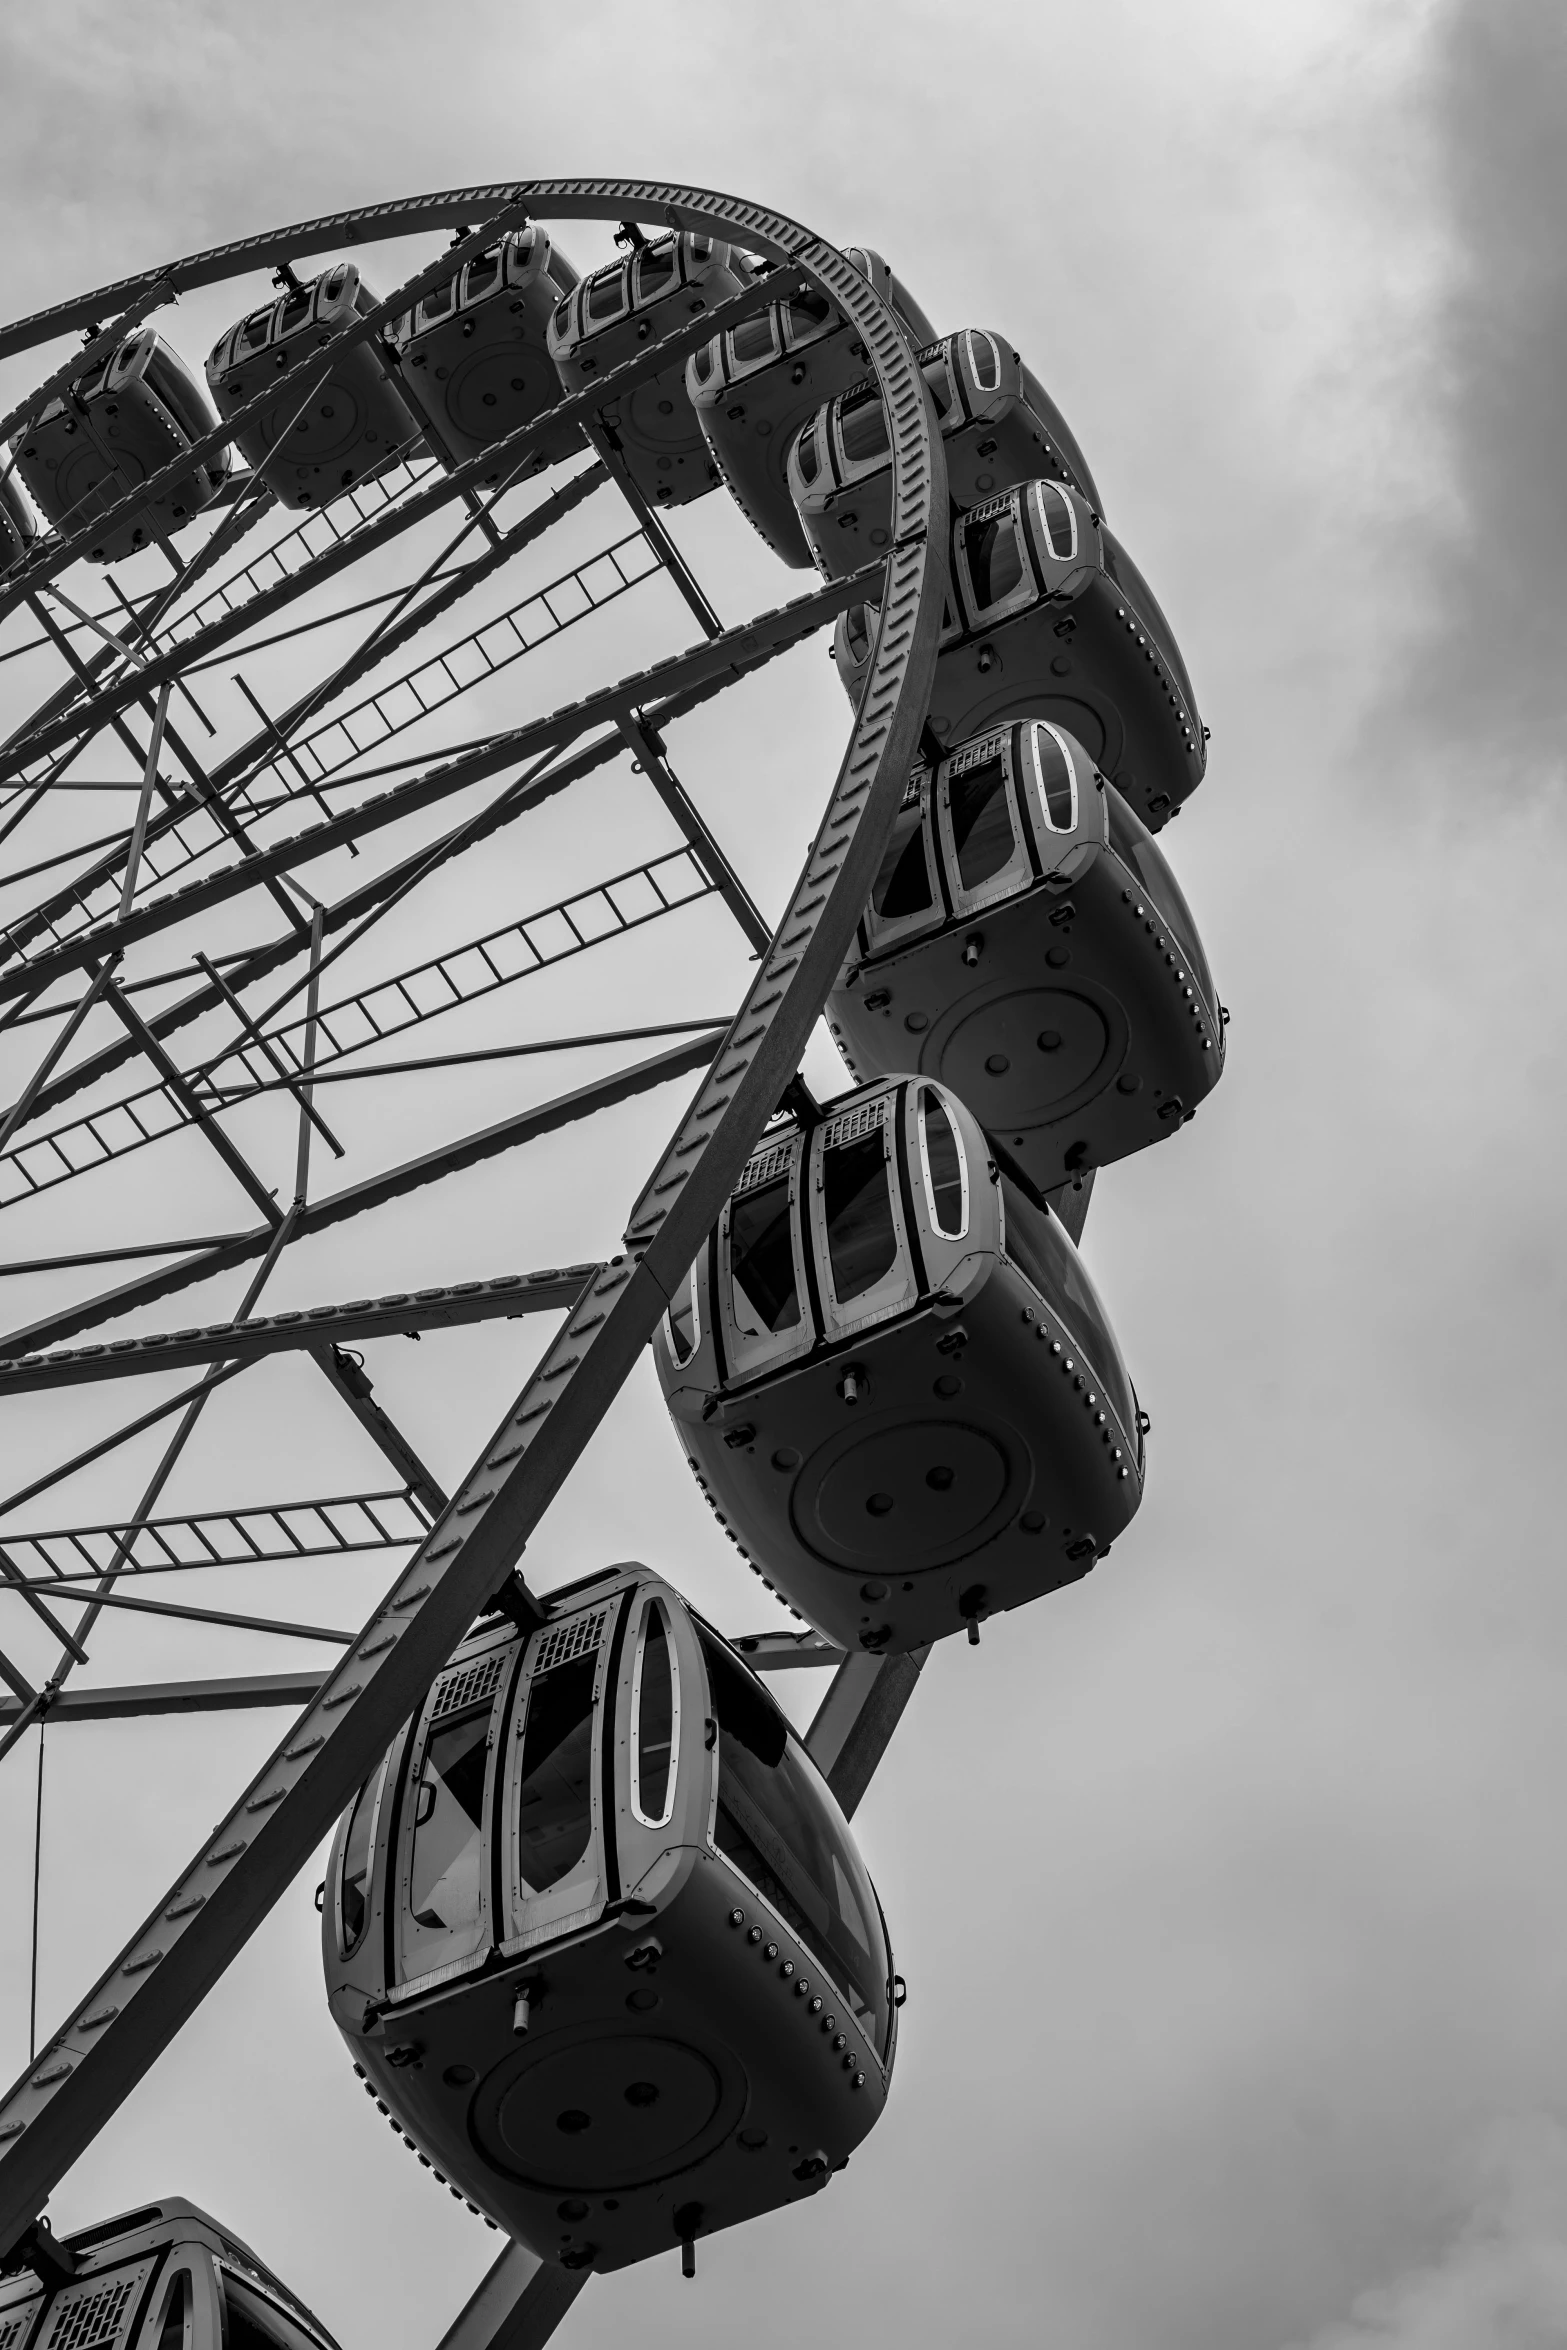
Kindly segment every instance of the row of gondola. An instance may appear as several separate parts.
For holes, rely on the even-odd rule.
[[[856,1086],[819,1106],[799,1086],[762,1138],[654,1341],[674,1431],[717,1521],[772,1591],[847,1652],[886,1657],[965,1630],[1086,1575],[1139,1506],[1147,1424],[1102,1303],[1056,1207],[1097,1168],[1165,1137],[1191,1116],[1221,1071],[1225,1026],[1194,921],[1154,834],[1201,779],[1205,738],[1178,649],[1142,575],[1106,526],[1078,444],[1015,351],[978,331],[937,338],[883,262],[860,255],[917,348],[950,461],[952,581],[925,742],[827,1014]],[[569,2268],[615,2268],[820,2189],[846,2162],[884,2107],[901,1996],[884,1922],[841,1810],[759,1679],[661,1576],[625,1565],[555,1595],[537,1632],[492,1619],[461,1648],[339,1828],[324,1897],[324,1954],[331,2006],[376,2105],[440,2175],[538,2253]],[[780,557],[842,576],[872,561],[890,533],[890,447],[862,345],[829,304],[793,296],[699,350],[677,382],[613,419],[620,450],[683,501],[717,474]],[[613,366],[701,281],[640,245],[556,311],[579,383]],[[840,626],[834,655],[851,698],[860,692],[879,617],[861,609]]]
[[[951,584],[924,744],[827,1015],[856,1086],[819,1107],[799,1087],[763,1136],[654,1343],[675,1434],[719,1523],[772,1590],[847,1651],[886,1655],[961,1631],[1085,1575],[1139,1506],[1147,1425],[1107,1315],[1059,1213],[1065,1189],[1185,1123],[1219,1077],[1225,1026],[1196,927],[1155,835],[1202,779],[1206,736],[1165,615],[1116,537],[1068,424],[1007,340],[976,328],[940,336],[878,255],[851,251],[916,348],[948,459]],[[758,1676],[660,1575],[625,1565],[553,1594],[537,1629],[489,1615],[450,1661],[340,1823],[321,1897],[328,2000],[369,2096],[429,2169],[509,2233],[567,2269],[616,2268],[696,2237],[821,2189],[883,2110],[902,1994],[879,1905],[839,1805]],[[449,466],[472,458],[753,279],[757,265],[712,238],[625,236],[621,258],[581,280],[541,228],[502,241],[346,360],[300,416],[287,388],[322,333],[371,299],[344,263],[231,328],[207,363],[212,398],[226,415],[276,377],[279,401],[241,447],[289,504],[312,504],[422,444]],[[781,560],[841,577],[873,561],[891,533],[891,445],[863,342],[825,296],[781,299],[602,412],[605,439],[648,500],[677,506],[723,483]],[[846,691],[857,699],[880,622],[870,605],[844,615],[833,652]],[[77,481],[45,496],[42,423],[17,466],[53,520]],[[12,2342],[0,2292],[0,2350],[51,2350],[42,2322]],[[57,447],[93,400],[79,387],[59,408]],[[577,433],[532,450],[534,470],[580,449]],[[136,2350],[174,2350],[148,2316]]]

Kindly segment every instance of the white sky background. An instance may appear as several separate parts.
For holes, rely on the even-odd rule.
[[[1087,1244],[1155,1428],[1142,1515],[1086,1584],[938,1653],[858,1824],[911,1989],[889,2114],[843,2178],[809,2205],[704,2244],[695,2287],[668,2261],[589,2286],[564,2340],[988,2342],[1134,2350],[1538,2350],[1567,2336],[1567,2075],[1558,1791],[1567,1772],[1566,1621],[1549,1466],[1557,1436],[1563,492],[1563,31],[1547,4],[931,6],[591,7],[558,18],[486,5],[55,6],[2,29],[6,314],[225,237],[377,197],[526,173],[644,172],[737,191],[888,253],[940,326],[1005,326],[1074,422],[1120,530],[1173,617],[1214,736],[1208,781],[1168,840],[1234,1014],[1226,1082],[1192,1128],[1101,1179]],[[431,2345],[496,2248],[399,2148],[359,2091],[321,2002],[310,1872],[54,2203],[60,2227],[172,2190],[209,2204],[293,2280],[345,2342]],[[43,2024],[75,1998],[276,1736],[277,1718],[64,1730],[50,1737]],[[529,1558],[542,1584],[611,1555],[647,1555],[733,1630],[764,1621],[759,1595],[695,1500],[646,1375],[623,1400]],[[672,749],[765,904],[780,904],[843,735],[818,643]],[[402,1227],[442,1278],[601,1252],[678,1102],[671,1092],[617,1126],[607,1166],[544,1154],[519,1200],[502,1161],[460,1195],[418,1194]],[[502,1323],[384,1356],[384,1394],[451,1477],[497,1417],[540,1333]],[[0,1773],[0,2065],[23,2061],[31,1748]],[[491,880],[533,904],[620,854],[626,794]],[[803,587],[757,563],[714,497],[683,531],[729,613]],[[303,1266],[285,1303],[392,1287],[348,1242]],[[262,1393],[262,1482],[313,1441],[280,1374]],[[358,1569],[290,1586],[286,1611],[351,1622]],[[682,1002],[722,1010],[737,981],[715,922]],[[126,1632],[100,1677],[192,1665]],[[294,1652],[235,1641],[214,1669],[269,1670]],[[223,321],[170,328],[193,357]]]

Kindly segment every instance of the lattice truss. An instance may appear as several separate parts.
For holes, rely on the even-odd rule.
[[[0,1189],[10,1293],[44,1309],[4,1319],[0,1388],[37,1390],[197,1363],[201,1374],[73,1446],[64,1394],[46,1417],[56,1461],[11,1480],[0,1504],[0,1570],[13,1594],[3,1669],[14,1698],[0,1744],[48,1709],[122,1608],[263,1628],[266,1616],[168,1594],[175,1573],[401,1548],[420,1537],[445,1496],[377,1407],[344,1341],[561,1302],[557,1285],[493,1280],[396,1298],[396,1259],[386,1259],[390,1304],[263,1315],[263,1292],[289,1288],[290,1249],[326,1224],[383,1210],[406,1190],[701,1067],[718,1040],[736,972],[694,910],[719,895],[753,948],[768,932],[661,752],[663,726],[831,617],[821,597],[769,628],[722,631],[660,521],[586,433],[577,458],[475,493],[416,445],[383,473],[301,517],[253,477],[180,538],[113,566],[27,564],[6,591],[0,673],[7,738],[0,762],[0,1045],[6,1058]],[[400,1481],[342,1494],[248,1492],[230,1508],[170,1512],[168,1492],[199,1484],[204,1417],[217,1388],[279,1345],[305,1358],[297,1376],[328,1381],[390,1460]],[[563,1055],[594,1078],[482,1137],[427,1128],[433,1144],[401,1164],[385,1151],[388,1095],[413,1103],[426,1072]],[[526,853],[528,815],[573,786],[586,804],[607,766],[633,762],[650,780],[642,855],[603,857],[620,834],[588,813],[581,846],[562,857],[557,823],[535,863]],[[178,1136],[208,1153],[245,1230],[167,1238],[168,1202],[198,1188]],[[232,1345],[197,1352],[159,1326],[162,1301],[189,1287],[214,1300],[228,1283]],[[579,870],[575,885],[485,921],[498,847],[508,872]],[[64,1524],[55,1496],[105,1493],[128,1444],[137,1459],[117,1514]],[[613,668],[626,643],[664,651],[619,687],[555,707],[562,688]],[[698,967],[704,952],[726,981],[704,1019],[658,969]],[[566,1001],[630,1005],[643,1017],[556,1033]],[[26,1617],[56,1645],[47,1673],[25,1672],[11,1655]],[[319,1181],[327,1153],[358,1181],[345,1190]],[[145,1439],[154,1426],[164,1450],[148,1480]],[[658,925],[640,957],[620,942]],[[538,983],[570,962],[570,988]]]
[[[180,535],[106,567],[85,558],[121,485],[16,555],[0,582],[0,1472],[0,1758],[43,1717],[148,1710],[158,1692],[74,1678],[149,1613],[189,1626],[318,1641],[321,1666],[279,1690],[307,1712],[144,1951],[125,1956],[114,2002],[72,2021],[0,2111],[0,2250],[119,2094],[87,2089],[97,2045],[140,2030],[139,2073],[226,1959],[220,1916],[255,1867],[274,1898],[514,1560],[634,1360],[792,1073],[852,930],[914,749],[940,614],[928,517],[940,466],[916,369],[880,302],[832,249],[780,217],[690,191],[587,182],[464,191],[289,231],[105,292],[0,336],[7,399],[0,458],[49,396],[146,319],[187,351],[270,294],[272,268],[360,246],[384,302],[350,331],[363,340],[529,216],[632,217],[737,236],[768,264],[760,281],[551,413],[577,452],[536,472],[530,427],[480,465],[443,463],[416,442],[376,477],[301,515],[250,472]],[[746,620],[722,619],[625,468],[604,405],[717,332],[812,282],[855,317],[889,398],[903,531],[885,563]],[[883,603],[883,648],[776,936],[696,802],[722,810],[715,776],[681,782],[681,721],[804,645],[867,595]],[[436,1327],[539,1312],[560,1323],[514,1409],[509,1440],[448,1494],[376,1391],[363,1346]],[[528,1268],[529,1154],[620,1152],[614,1110],[663,1087],[671,1136],[648,1173],[628,1167],[614,1230],[582,1230],[575,1265]],[[474,1277],[431,1284],[419,1235],[441,1228],[449,1178],[492,1159],[514,1169],[515,1213]],[[310,1420],[315,1474],[282,1472],[289,1453],[219,1441],[237,1396],[283,1378]],[[392,1587],[361,1633],[346,1602],[295,1622],[270,1597],[300,1561],[327,1593],[336,1562],[381,1555]],[[33,2121],[63,2084],[78,2116],[28,2170]],[[191,1682],[171,1703],[242,1703],[243,1684]],[[186,1920],[199,1914],[212,1949],[184,1959]]]

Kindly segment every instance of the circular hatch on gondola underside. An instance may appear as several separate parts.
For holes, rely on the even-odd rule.
[[[1093,982],[1064,975],[1059,982],[1018,988],[1004,982],[960,1000],[926,1035],[919,1058],[921,1071],[951,1088],[988,1130],[996,1134],[1019,1133],[1067,1117],[1096,1097],[1113,1078],[1125,1059],[1129,1038],[1127,1019],[1115,998]]]
[[[473,2106],[472,2133],[486,2157],[508,2174],[552,2188],[600,2191],[651,2183],[691,2166],[718,2145],[738,2121],[746,2099],[743,2081],[726,2082],[708,2055],[675,2038],[590,2026],[584,2032],[561,2034],[537,2050],[523,2050],[499,2066],[483,2084]]]
[[[845,1571],[894,1570],[905,1573],[940,1567],[967,1555],[1006,1526],[1025,1497],[1033,1465],[1023,1436],[999,1423],[983,1428],[936,1417],[913,1419],[894,1409],[840,1432],[809,1459],[798,1476],[791,1499],[791,1516],[798,1539],[816,1556]]]

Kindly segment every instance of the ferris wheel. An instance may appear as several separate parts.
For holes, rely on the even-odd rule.
[[[101,287],[0,331],[0,361],[83,336],[0,424],[0,842],[0,1208],[31,1241],[0,1256],[42,1306],[0,1340],[0,1407],[18,1431],[0,1497],[0,1597],[50,1667],[24,1669],[0,1627],[0,1762],[46,1725],[255,1705],[286,1709],[287,1735],[133,1937],[0,2103],[0,2350],[192,2350],[252,2332],[272,2348],[330,2341],[290,2291],[204,2213],[170,2202],[57,2242],[42,2205],[338,1821],[321,1906],[328,2003],[367,2091],[428,2168],[511,2240],[449,2341],[545,2340],[590,2274],[652,2256],[824,2188],[879,2117],[894,2056],[902,1977],[849,1824],[931,1647],[1086,1575],[1136,1514],[1148,1421],[1078,1247],[1095,1169],[1174,1132],[1219,1078],[1226,1017],[1159,833],[1202,779],[1206,734],[1168,621],[1107,519],[1079,443],[1021,353],[991,328],[934,326],[888,263],[742,200],[636,180],[465,187],[290,226]],[[661,1575],[616,1564],[539,1598],[517,1562],[649,1343],[681,1455],[738,1554],[798,1625],[726,1642]],[[827,631],[845,699],[847,746],[776,924],[677,771],[681,725]],[[534,1314],[559,1326],[467,1475],[447,1491],[357,1351],[377,1339]],[[318,1448],[374,1446],[385,1474],[310,1492],[264,1455],[226,1507],[174,1508],[220,1392],[267,1363],[317,1397]],[[336,1643],[327,1671],[107,1687],[73,1678],[119,1615]],[[690,1096],[649,1168],[627,1167],[615,1249],[585,1207],[576,1263],[518,1269],[517,1244],[568,1150],[603,1160],[616,1111],[673,1084]],[[509,1172],[498,1271],[430,1286],[410,1239],[446,1179],[493,1161]],[[721,622],[671,516],[705,498],[772,561],[819,580],[740,624]],[[280,1563],[380,1557],[392,1580],[357,1634],[278,1622],[259,1595]],[[587,1079],[477,1126],[431,1080],[556,1054],[592,1057]],[[330,1233],[373,1293],[277,1309],[264,1295]],[[803,1738],[767,1694],[770,1672],[809,1663],[831,1674]],[[616,955],[643,1016],[584,1029],[570,1014]],[[52,1506],[59,1490],[94,1490],[156,1429],[154,1461],[88,1522]],[[821,1102],[800,1067],[824,1015],[854,1084]],[[575,222],[615,223],[616,257],[580,276],[564,250]],[[244,1567],[263,1613],[201,1602],[203,1572]],[[203,367],[175,345],[172,303],[222,322]],[[567,837],[571,883],[517,906],[517,873],[548,870]],[[176,1328],[181,1292],[227,1283],[224,1317]],[[359,265],[406,238],[412,266],[388,294]],[[645,584],[683,641],[649,656]],[[713,989],[719,1009],[683,1018],[669,974]],[[210,1194],[226,1228],[169,1235]]]

